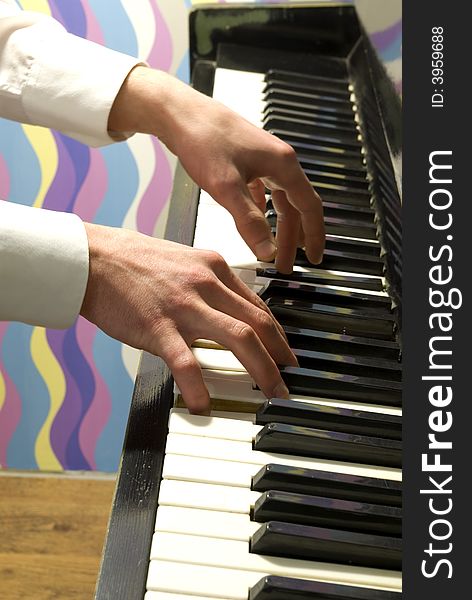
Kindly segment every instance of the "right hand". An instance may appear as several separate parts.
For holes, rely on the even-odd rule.
[[[191,343],[200,338],[210,339],[230,349],[245,367],[266,397],[288,397],[288,391],[282,379],[277,365],[297,365],[296,359],[289,347],[283,331],[263,301],[234,275],[222,257],[212,251],[203,251],[171,242],[153,238],[131,231],[85,223],[89,243],[90,259],[89,277],[81,315],[98,326],[106,333],[124,343],[162,357],[170,368],[190,413],[210,414],[210,400],[199,365],[190,349]]]

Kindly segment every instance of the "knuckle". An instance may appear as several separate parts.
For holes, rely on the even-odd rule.
[[[272,330],[275,328],[275,323],[274,323],[272,318],[267,312],[260,310],[258,315],[257,316],[258,326],[261,330],[265,331]]]
[[[171,370],[179,374],[185,373],[187,374],[190,372],[195,371],[198,366],[194,358],[191,354],[177,354],[172,357],[169,361]]]
[[[239,342],[243,344],[251,343],[255,340],[256,336],[254,331],[251,326],[243,322],[237,321],[233,324],[231,332],[233,337]]]
[[[297,161],[296,153],[293,147],[287,143],[280,140],[280,143],[278,144],[277,153],[281,161],[285,163],[288,162],[293,162]]]
[[[228,266],[225,260],[218,252],[212,251],[206,251],[206,262],[212,270],[216,272],[220,272]]]
[[[212,193],[215,197],[220,198],[224,198],[229,196],[233,196],[236,191],[240,185],[240,178],[239,173],[235,172],[230,172],[220,177],[212,183],[211,188]]]

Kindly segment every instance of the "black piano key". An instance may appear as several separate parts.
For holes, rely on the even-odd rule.
[[[369,226],[376,229],[375,220],[375,211],[368,206],[351,206],[345,203],[322,200],[325,218],[333,217],[343,219],[347,226],[353,224],[357,224],[360,226]]]
[[[369,534],[376,534],[394,537],[401,537],[402,527],[402,517],[400,508],[323,497],[271,490],[263,493],[256,502],[252,514],[252,520],[261,523],[276,521],[359,532]]]
[[[302,168],[309,179],[327,183],[340,184],[355,188],[368,190],[369,183],[365,177],[361,177],[351,176],[346,173],[339,173],[318,169],[313,165],[301,164]],[[370,207],[366,206],[366,210]]]
[[[382,258],[330,249],[325,249],[322,262],[316,265],[316,269],[322,269],[342,271],[356,273],[362,275],[372,275],[380,277],[383,276],[385,264]],[[313,268],[314,266],[307,258],[304,250],[298,248],[295,260],[295,266]]]
[[[332,371],[320,370],[297,367],[283,367],[280,372],[290,392],[294,394],[355,401],[390,406],[402,406],[401,383],[385,379],[355,376]]]
[[[370,337],[378,339],[393,340],[396,327],[394,319],[378,318],[378,313],[368,312],[316,303],[310,303],[299,300],[285,299],[276,297],[267,299],[266,303],[276,318],[283,326],[287,325],[317,329],[352,336]]]
[[[311,156],[300,151],[297,155],[298,160],[303,168],[316,168],[325,173],[334,173],[354,178],[360,181],[364,180],[368,182],[367,175],[367,170],[365,166],[354,168],[342,162],[342,160],[335,160],[323,159],[315,156]]]
[[[258,409],[255,419],[256,424],[263,425],[276,422],[294,425],[361,435],[389,439],[402,440],[402,426],[401,417],[394,415],[342,408],[328,405],[321,405],[298,401],[273,398],[268,400]]]
[[[264,103],[277,102],[289,107],[304,107],[318,110],[322,112],[340,115],[353,119],[354,113],[351,102],[334,102],[322,97],[315,98],[308,94],[295,93],[288,90],[277,90],[273,89],[268,91],[264,96]]]
[[[315,347],[321,351],[356,356],[371,357],[390,360],[399,362],[400,356],[400,348],[397,342],[354,336],[345,335],[303,327],[295,327],[288,325],[284,325],[283,327],[289,341],[290,347],[310,350]]]
[[[402,595],[401,592],[377,590],[363,587],[358,587],[285,577],[273,576],[265,576],[257,584],[250,589],[248,600],[401,600]]]
[[[288,84],[280,83],[273,79],[266,80],[266,84],[262,92],[265,95],[270,93],[270,92],[286,94],[292,97],[303,98],[309,100],[319,101],[345,107],[352,107],[349,91],[342,93],[333,93],[330,91],[318,89],[297,84],[292,85]]]
[[[343,163],[352,168],[362,168],[365,164],[362,154],[358,151],[349,150],[345,148],[335,147],[325,144],[316,143],[311,140],[309,135],[298,132],[291,132],[284,128],[267,129],[272,134],[278,137],[293,147],[296,152],[302,151],[308,154],[312,154],[319,157],[330,159],[342,160]]]
[[[326,232],[330,234],[369,239],[376,239],[377,235],[377,227],[375,223],[369,224],[368,223],[356,222],[352,220],[348,222],[342,218],[326,215],[324,218],[325,228]],[[321,186],[313,183],[314,187],[322,194]]]
[[[390,480],[380,479],[335,472],[301,468],[275,464],[268,464],[260,469],[257,474],[253,476],[251,489],[260,492],[276,490],[356,501],[398,507],[402,507],[402,487],[400,482]]]
[[[267,423],[257,434],[253,443],[254,450],[259,451],[310,457],[349,462],[399,468],[401,467],[401,442],[397,441],[311,428],[275,423]]]
[[[281,124],[285,127],[293,131],[309,132],[313,135],[330,136],[334,136],[342,141],[346,143],[360,141],[360,132],[354,121],[350,122],[330,120],[319,118],[324,115],[315,111],[287,109],[273,103],[268,103],[265,107],[263,112],[262,125],[264,129]]]
[[[318,274],[310,271],[292,273],[287,275],[278,272],[275,268],[269,267],[265,268],[256,268],[257,277],[270,279],[269,283],[258,293],[263,300],[268,298],[299,299],[308,302],[317,302],[334,306],[354,308],[360,308],[371,311],[381,311],[390,321],[391,299],[385,295],[368,294],[357,289],[347,290],[337,289],[333,287],[325,287],[329,285],[334,286],[353,287],[359,279],[359,285],[365,285],[367,290],[370,281],[376,282],[378,278],[353,277],[322,272]],[[318,277],[323,285],[316,285]]]
[[[381,254],[381,248],[379,243],[375,240],[358,240],[340,237],[338,236],[326,235],[325,247],[331,249],[357,253],[363,254],[367,256],[374,256],[379,257]]]
[[[381,292],[383,289],[383,284],[380,278],[361,277],[359,276],[340,275],[336,273],[331,273],[326,270],[319,267],[319,265],[313,265],[309,262],[309,267],[314,271],[295,271],[292,273],[280,273],[274,268],[269,267],[264,269],[256,269],[257,276],[272,280],[289,281],[293,281],[303,283],[329,285],[335,285],[349,288],[365,290],[371,290],[375,292]]]
[[[307,137],[310,141],[330,147],[344,149],[361,154],[362,144],[357,138],[357,135],[348,135],[342,131],[338,133],[334,130],[324,128],[320,125],[308,125],[304,123],[298,123],[294,120],[269,116],[264,121],[264,130],[283,129],[288,131],[289,135],[302,134]]]
[[[401,570],[401,540],[393,537],[368,534],[272,521],[262,525],[250,539],[250,552],[263,555],[295,558],[392,570]]]
[[[362,377],[369,377],[397,381],[401,381],[402,377],[401,365],[396,361],[387,361],[378,359],[374,359],[327,353],[316,350],[312,350],[292,348],[292,350],[296,356],[300,367],[311,369],[316,369],[335,372],[340,374],[355,375]]]
[[[316,89],[323,86],[327,89],[335,91],[336,90],[343,92],[349,91],[349,80],[347,76],[347,72],[346,70],[342,76],[337,77],[321,75],[321,73],[313,74],[312,73],[308,74],[280,69],[270,69],[265,76],[265,81],[271,81],[275,79],[287,83],[300,83]]]
[[[271,116],[283,118],[288,117],[307,119],[312,119],[321,124],[321,123],[335,127],[339,126],[349,131],[355,131],[359,132],[359,128],[355,121],[348,116],[341,116],[331,113],[325,113],[321,112],[315,108],[301,107],[289,107],[282,103],[277,101],[273,101],[269,104],[265,105],[263,112],[263,120]]]

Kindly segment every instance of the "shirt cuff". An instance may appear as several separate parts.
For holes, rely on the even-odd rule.
[[[25,121],[29,123],[55,129],[89,146],[102,146],[127,137],[132,134],[110,134],[107,130],[108,117],[113,103],[126,77],[135,66],[143,63],[135,58],[107,48],[69,33],[56,21],[50,18],[43,18],[29,27],[20,28],[11,35],[10,48],[13,66],[20,67],[24,77],[20,91]]]
[[[84,225],[76,215],[23,206],[0,200],[0,320],[15,321],[52,328],[67,328],[73,324],[79,313],[85,293],[88,279],[89,263],[88,241]]]

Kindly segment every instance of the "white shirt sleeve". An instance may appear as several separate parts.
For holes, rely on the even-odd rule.
[[[120,87],[131,69],[139,63],[137,59],[105,48],[67,33],[59,22],[42,14],[20,10],[14,0],[0,0],[0,117],[56,129],[88,145],[97,146],[108,144],[118,139],[126,138],[128,134],[110,136],[107,130],[109,112]],[[0,320],[10,320],[56,328],[64,328],[72,325],[80,310],[88,279],[88,242],[84,225],[77,216],[22,206],[0,200]]]
[[[68,33],[57,20],[43,14],[20,10],[12,0],[0,0],[0,116],[25,123],[39,125],[58,130],[90,146],[100,146],[111,143],[120,137],[108,134],[107,125],[110,109],[119,90],[130,70],[141,62],[135,58],[112,50]]]
[[[71,326],[79,313],[85,292],[88,278],[88,241],[83,223],[76,215],[29,207],[0,200],[0,320],[21,322],[53,328],[65,328]]]

